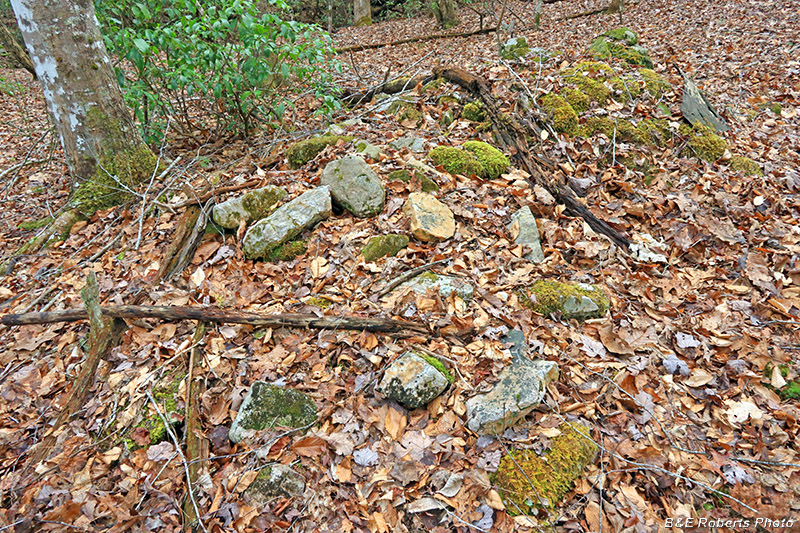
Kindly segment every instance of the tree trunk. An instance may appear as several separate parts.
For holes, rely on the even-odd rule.
[[[32,63],[24,47],[17,29],[15,19],[6,20],[4,16],[4,20],[0,24],[0,46],[7,52],[12,64],[28,71],[35,77],[35,71]]]
[[[155,156],[142,140],[126,107],[99,29],[92,0],[11,0],[12,6],[38,78],[41,82],[50,113],[58,133],[74,183],[80,185],[73,191],[72,202],[74,207],[86,214],[118,204],[130,197],[128,193],[135,185],[152,176],[157,163]]]
[[[533,29],[537,31],[540,29],[541,17],[543,5],[543,0],[534,0],[534,25]]]
[[[354,25],[359,26],[372,25],[371,9],[370,0],[354,0]]]
[[[459,22],[457,10],[456,0],[432,0],[431,8],[438,24],[443,28],[448,29],[456,26]]]

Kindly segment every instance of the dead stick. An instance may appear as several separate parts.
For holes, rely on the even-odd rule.
[[[209,454],[208,440],[202,435],[199,409],[200,401],[205,390],[205,382],[201,379],[197,379],[196,369],[202,354],[200,345],[205,335],[206,323],[199,321],[192,339],[193,346],[190,352],[187,377],[186,400],[186,460],[188,465],[187,496],[184,503],[184,515],[183,532],[191,533],[198,522],[197,509],[192,498],[188,491],[192,491],[197,481],[202,462],[206,460]]]
[[[360,51],[404,44],[448,38],[465,37],[486,34],[494,32],[497,28],[485,28],[466,32],[456,33],[443,33],[407,38],[389,42],[365,44],[343,47],[336,50],[337,54],[354,51]]]
[[[394,333],[431,333],[425,325],[413,322],[389,319],[353,317],[319,317],[315,315],[290,313],[269,315],[233,310],[224,310],[215,308],[172,306],[147,306],[129,305],[100,307],[103,317],[123,319],[154,318],[168,321],[189,320],[200,320],[215,323],[237,323],[257,326],[324,329],[364,330],[373,332]],[[25,325],[80,321],[88,318],[88,312],[81,308],[45,313],[9,314],[3,316],[1,322],[6,325]]]
[[[380,298],[387,294],[396,287],[405,281],[419,274],[428,270],[436,265],[450,261],[452,259],[449,258],[429,263],[412,269],[399,276],[387,285],[380,291],[376,294],[377,298]]]

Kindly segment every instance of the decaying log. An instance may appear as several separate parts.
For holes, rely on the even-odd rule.
[[[56,421],[45,437],[36,447],[27,466],[34,467],[43,460],[47,459],[56,441],[58,430],[82,407],[86,396],[93,385],[96,371],[100,361],[106,357],[117,343],[121,334],[125,327],[123,322],[112,317],[103,316],[98,301],[99,291],[95,275],[91,271],[86,287],[80,292],[84,301],[85,309],[80,311],[90,320],[89,345],[89,352]]]
[[[199,519],[195,507],[195,503],[188,491],[194,490],[202,466],[209,456],[209,442],[204,436],[201,429],[200,410],[201,399],[206,389],[204,380],[197,375],[196,368],[202,359],[202,351],[200,345],[205,335],[206,322],[198,322],[192,341],[193,345],[189,357],[186,394],[186,406],[185,413],[186,427],[185,431],[186,439],[186,448],[185,457],[188,465],[187,494],[184,504],[184,513],[183,532],[188,533],[193,532]]]
[[[496,99],[492,96],[489,84],[481,77],[460,68],[440,68],[434,69],[434,75],[443,78],[464,88],[480,98],[490,119],[503,142],[508,148],[508,152],[512,153],[512,159],[531,176],[528,180],[531,185],[539,185],[545,188],[557,201],[565,206],[567,214],[582,217],[594,231],[607,236],[616,244],[627,250],[629,241],[609,224],[592,213],[573,193],[566,184],[559,183],[551,174],[544,171],[536,157],[530,151],[524,129],[520,125],[519,120],[514,120],[501,111]]]
[[[102,315],[109,318],[126,319],[153,318],[167,321],[190,320],[197,320],[215,323],[234,323],[265,327],[274,327],[351,330],[377,332],[402,335],[407,334],[431,334],[424,325],[413,322],[387,319],[346,316],[341,317],[286,313],[269,315],[233,310],[227,310],[215,308],[171,306],[130,306],[109,306],[100,308]],[[40,313],[10,314],[3,316],[1,322],[6,325],[24,325],[79,321],[87,319],[89,315],[85,309],[70,309],[62,311]]]
[[[466,32],[456,33],[443,33],[420,36],[402,39],[394,41],[379,43],[374,43],[355,45],[340,48],[336,50],[336,53],[341,53],[361,51],[366,50],[411,43],[420,42],[449,38],[466,37],[488,34],[497,30],[494,26],[490,28],[482,28]]]
[[[414,88],[419,84],[424,84],[436,79],[430,75],[421,75],[410,78],[399,78],[382,84],[369,90],[361,91],[350,91],[346,90],[343,92],[342,101],[347,105],[356,105],[362,102],[368,102],[372,100],[374,96],[381,93],[388,94],[397,94]]]
[[[194,205],[187,208],[179,220],[178,225],[162,262],[158,275],[158,280],[168,280],[180,272],[190,263],[199,244],[203,237],[207,221],[207,216],[204,210],[199,206]]]

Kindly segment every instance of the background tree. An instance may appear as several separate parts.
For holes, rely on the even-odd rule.
[[[372,22],[371,9],[370,0],[354,0],[354,25],[359,26],[370,25]]]
[[[35,72],[30,58],[25,50],[25,46],[18,28],[16,20],[10,4],[8,0],[0,0],[0,46],[6,53],[11,65],[27,70],[35,76]]]
[[[456,0],[433,0],[431,4],[431,9],[435,17],[438,24],[442,27],[446,29],[456,26],[459,22],[457,11],[457,5]]]
[[[46,99],[49,111],[59,136],[75,187],[71,199],[72,206],[85,214],[119,203],[133,186],[152,175],[157,163],[155,156],[143,141],[126,107],[99,29],[92,0],[12,0],[12,7]]]

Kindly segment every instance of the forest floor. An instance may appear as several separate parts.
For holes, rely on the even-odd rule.
[[[536,148],[559,165],[555,176],[581,186],[590,210],[636,241],[655,240],[651,261],[626,253],[523,183],[520,168],[491,181],[439,172],[439,198],[456,214],[456,235],[438,245],[413,241],[395,257],[368,264],[358,254],[370,236],[409,231],[402,204],[419,183],[391,182],[384,212],[374,219],[332,216],[309,234],[308,251],[290,262],[270,263],[243,259],[237,234],[206,233],[188,269],[168,283],[153,283],[181,213],[163,209],[146,218],[139,204],[98,213],[42,252],[21,257],[0,284],[0,314],[78,308],[88,272],[96,272],[103,304],[192,305],[263,312],[402,318],[437,328],[438,334],[394,337],[374,333],[219,325],[208,329],[194,373],[206,386],[200,400],[200,429],[211,445],[194,490],[203,526],[207,531],[546,531],[667,531],[667,519],[749,520],[717,531],[798,531],[800,527],[800,217],[800,30],[796,1],[641,1],[626,6],[624,25],[634,30],[670,87],[655,102],[645,94],[597,102],[585,115],[637,120],[657,115],[669,123],[669,137],[656,144],[623,142],[614,135],[548,135]],[[172,383],[178,422],[186,400],[185,375],[196,323],[131,319],[118,347],[99,366],[93,388],[80,411],[59,430],[52,455],[37,465],[28,460],[60,412],[83,360],[87,322],[0,328],[0,531],[179,531],[183,523],[186,466],[170,438],[159,443],[133,430],[159,390]],[[393,76],[429,73],[436,66],[462,67],[488,78],[505,112],[520,112],[520,93],[546,93],[562,89],[564,70],[590,58],[584,52],[596,35],[619,26],[616,14],[557,20],[599,6],[583,1],[546,4],[539,31],[520,29],[531,24],[530,2],[512,2],[517,36],[554,55],[548,61],[500,62],[495,34],[429,41],[343,54],[342,86],[363,89]],[[53,215],[68,197],[69,175],[49,124],[41,90],[26,72],[0,69],[0,245],[3,261],[38,231],[27,224]],[[506,510],[491,479],[507,449],[547,450],[564,420],[586,424],[600,452],[564,499],[530,519]],[[480,438],[465,428],[465,401],[488,388],[509,358],[500,338],[512,327],[521,328],[536,356],[558,362],[561,377],[549,387],[544,405],[498,438]],[[331,146],[297,171],[283,163],[267,169],[267,141],[221,141],[202,146],[166,145],[165,154],[183,157],[180,180],[200,187],[216,174],[225,186],[256,177],[287,188],[292,197],[318,184],[324,164],[352,150],[348,143]],[[431,91],[410,91],[420,122],[400,120],[373,103],[339,112],[336,121],[360,117],[345,133],[381,146],[410,133],[434,147],[493,137],[462,118],[443,128],[444,95],[470,96],[451,83]],[[274,431],[258,444],[231,444],[226,433],[248,387],[256,380],[279,383],[311,395],[322,415],[307,433]],[[374,390],[385,366],[413,346],[441,355],[457,381],[424,409],[407,410]],[[597,283],[612,300],[607,317],[579,322],[538,315],[522,305],[515,292],[537,279]],[[674,65],[691,75],[729,124],[726,153],[712,162],[695,157],[679,127],[682,79]],[[426,296],[374,297],[387,283],[412,268],[444,259],[433,270],[466,278],[477,288],[472,302]],[[290,465],[306,479],[306,495],[256,504],[244,494],[266,460]],[[338,30],[333,37],[339,47],[436,32],[429,18],[413,18]],[[528,204],[537,218],[546,258],[540,265],[527,261],[506,231],[511,213]],[[372,167],[382,176],[402,167],[410,152],[387,147]],[[325,128],[300,105],[295,117],[298,130],[312,134]],[[736,154],[754,159],[762,172],[749,176],[730,165]],[[461,32],[477,25],[477,18],[464,11]],[[773,527],[756,518],[785,522]]]

